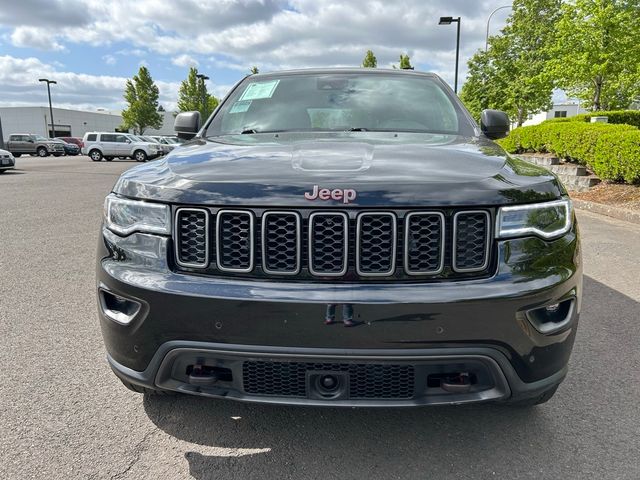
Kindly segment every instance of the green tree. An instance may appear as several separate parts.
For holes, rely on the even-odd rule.
[[[252,66],[250,69],[250,73],[253,74],[258,74],[259,72],[259,68],[256,66]]]
[[[410,62],[410,58],[409,55],[400,54],[400,58],[399,67],[401,69],[413,69],[413,67]]]
[[[550,107],[553,88],[553,81],[546,67],[550,59],[550,48],[552,44],[555,27],[559,17],[561,0],[515,0],[506,25],[500,35],[491,37],[488,52],[479,51],[470,59],[468,76],[460,96],[477,118],[481,109],[492,108],[506,111],[517,124],[521,125],[528,115]]]
[[[127,131],[132,128],[135,134],[144,134],[145,130],[150,127],[158,129],[162,126],[163,116],[158,113],[159,103],[158,105],[159,90],[153,81],[148,69],[144,66],[141,66],[137,75],[126,81],[124,97],[128,105],[122,113],[123,122],[121,128]]]
[[[639,67],[640,61],[640,4],[635,0],[573,0],[562,5],[562,15],[556,27],[556,41],[552,49],[553,57],[550,65],[558,88],[562,88],[570,95],[581,99],[594,110],[628,107],[634,96],[638,94],[640,79]]]
[[[204,119],[208,117],[218,105],[219,101],[216,97],[208,92],[206,84],[203,79],[197,77],[198,71],[196,67],[191,67],[188,74],[187,79],[183,80],[179,89],[177,107],[179,112],[194,111],[199,111]]]
[[[377,68],[377,59],[372,50],[367,50],[367,51],[364,58],[362,63],[362,67],[369,68]]]

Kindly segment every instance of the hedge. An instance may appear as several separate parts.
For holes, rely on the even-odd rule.
[[[538,125],[515,128],[506,138],[497,141],[508,153],[534,152],[551,153],[558,157],[588,166],[602,179],[615,180],[622,180],[632,183],[638,182],[640,178],[640,144],[639,140],[640,130],[633,126],[598,123],[570,122],[545,122]]]
[[[608,116],[608,123],[613,124],[626,124],[635,126],[640,128],[640,110],[620,110],[618,111],[604,111],[592,112],[581,114],[571,117],[563,117],[546,120],[544,123],[582,122],[590,122],[592,116]]]
[[[600,136],[597,143],[592,168],[595,173],[601,178],[616,181],[624,181],[628,183],[640,183],[640,130],[625,132],[624,134],[616,133],[607,133]]]

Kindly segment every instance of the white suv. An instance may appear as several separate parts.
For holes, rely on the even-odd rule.
[[[89,156],[94,162],[101,161],[103,158],[110,162],[114,157],[131,158],[139,162],[143,162],[157,157],[163,153],[159,145],[155,143],[146,142],[133,135],[126,133],[96,132],[86,132],[83,138],[84,146],[82,149],[82,153]]]

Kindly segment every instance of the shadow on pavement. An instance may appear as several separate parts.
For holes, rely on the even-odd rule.
[[[187,396],[145,398],[144,407],[151,421],[167,434],[195,445],[187,447],[185,453],[191,475],[196,479],[241,478],[245,479],[302,478],[579,478],[584,474],[598,478],[620,478],[628,474],[637,444],[637,430],[629,420],[638,414],[635,402],[628,401],[640,394],[640,389],[631,368],[612,379],[610,371],[620,355],[632,355],[628,360],[638,363],[639,303],[586,276],[582,316],[568,378],[550,402],[539,407],[521,408],[491,404],[403,409],[346,409],[257,405]],[[620,346],[620,335],[603,335],[608,323],[623,329],[625,321],[630,330]],[[606,449],[610,443],[618,444],[615,449]],[[594,347],[592,335],[600,335]]]

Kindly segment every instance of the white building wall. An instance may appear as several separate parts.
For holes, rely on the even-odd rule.
[[[53,115],[57,130],[66,130],[70,132],[67,136],[82,137],[86,131],[100,131],[113,132],[122,124],[122,115],[106,112],[93,112],[54,108]],[[0,116],[3,134],[5,141],[11,133],[30,133],[48,136],[48,126],[50,122],[50,115],[48,107],[0,107]],[[163,126],[158,130],[149,129],[144,133],[156,135],[173,135],[174,114],[170,112],[165,112]]]
[[[583,113],[587,113],[588,110],[581,108],[579,104],[575,103],[557,103],[559,104],[554,104],[550,110],[545,112],[540,112],[529,117],[523,124],[523,126],[535,125],[539,124],[548,119],[556,118],[556,112],[566,112],[565,117],[569,118]]]

